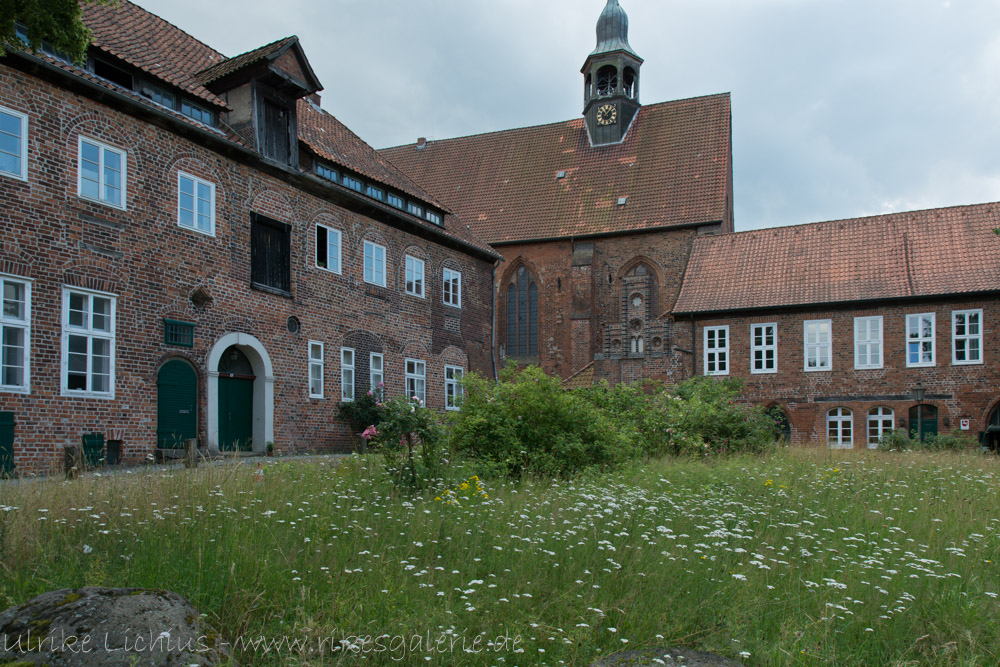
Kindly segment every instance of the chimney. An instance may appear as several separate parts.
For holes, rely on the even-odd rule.
[[[425,137],[421,137],[417,139],[416,147],[419,151],[425,148],[427,143],[427,139]]]

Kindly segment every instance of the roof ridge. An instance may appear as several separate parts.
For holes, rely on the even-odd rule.
[[[216,49],[170,21],[150,11],[130,0],[118,0],[119,3],[131,5],[152,17],[156,20],[165,24],[182,33],[210,51],[214,54],[226,59],[225,55]]]
[[[942,211],[948,211],[977,208],[991,206],[1000,206],[1000,201],[988,201],[976,203],[942,206],[923,209],[912,209],[904,211],[889,212],[835,219],[774,226],[730,232],[724,235],[707,236],[695,239],[696,242],[705,242],[722,237],[733,237],[789,229],[800,229],[806,227],[817,227],[842,223],[858,222],[880,218],[887,218],[918,214],[927,214]]]
[[[585,119],[582,114],[578,117],[562,120],[482,132],[477,132],[440,139],[428,138],[427,144],[442,143],[478,137],[486,137],[496,135],[501,135],[530,130],[557,126],[575,122],[581,122]],[[671,100],[640,106],[639,111],[646,109],[652,109],[699,100],[708,100],[714,98],[723,98],[730,99],[732,93],[725,92]],[[381,152],[414,146],[412,142],[384,147],[376,150]]]

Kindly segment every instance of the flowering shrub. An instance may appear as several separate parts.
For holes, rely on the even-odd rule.
[[[341,402],[338,409],[338,417],[348,423],[351,428],[352,433],[359,433],[367,427],[378,424],[382,417],[382,404],[384,400],[384,384],[379,382],[379,386],[354,400]]]
[[[429,478],[437,474],[444,461],[440,448],[442,431],[435,412],[425,407],[415,395],[411,398],[399,397],[379,403],[380,419],[378,423],[370,426],[372,438],[369,443],[384,454],[388,470],[397,484],[414,488],[424,488]]]

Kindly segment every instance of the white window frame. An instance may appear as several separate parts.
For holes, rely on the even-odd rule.
[[[706,326],[703,331],[703,368],[705,376],[722,376],[729,375],[729,345],[730,341],[728,324],[721,326]],[[719,333],[724,334],[724,344],[719,344]],[[709,369],[714,363],[714,370]]]
[[[957,365],[977,365],[983,363],[983,309],[971,309],[952,311],[952,364]],[[969,341],[974,341],[978,342],[976,359],[969,359]],[[968,334],[970,316],[975,316],[977,320],[976,325],[978,329],[978,334]],[[966,333],[958,334],[958,316],[964,316]],[[966,360],[958,360],[959,343],[965,343]]]
[[[337,274],[342,274],[342,234],[340,230],[323,224],[317,223],[314,233],[314,239],[316,246],[314,249],[314,265],[319,269]],[[319,228],[325,230],[327,237],[326,243],[327,259],[327,265],[325,268],[319,264],[318,252],[319,244]],[[331,260],[331,239],[336,236],[336,269],[330,268]]]
[[[31,343],[31,281],[27,279],[0,274],[0,365],[4,363],[2,343],[6,329],[18,329],[23,331],[23,365],[22,369],[23,381],[18,385],[3,384],[3,378],[2,365],[0,369],[0,392],[26,394],[30,393]],[[6,283],[16,283],[24,289],[24,310],[22,319],[6,315],[3,307],[5,291]]]
[[[853,436],[854,432],[853,423],[853,411],[847,408],[833,408],[827,412],[826,419],[827,444],[830,449],[853,449]],[[832,437],[831,427],[836,423],[835,437]],[[848,427],[845,429],[845,423]]]
[[[117,296],[113,294],[74,287],[64,286],[62,297],[62,341],[61,364],[61,396],[115,399],[116,367],[115,361],[116,345]],[[69,389],[69,343],[71,337],[84,337],[87,341],[87,367],[86,374],[88,390]],[[93,344],[95,340],[105,340],[109,342],[108,380],[109,386],[107,391],[93,391],[94,363]],[[107,299],[109,303],[109,332],[93,328],[93,299]],[[80,295],[87,298],[86,310],[87,322],[84,326],[75,326],[70,324],[70,304],[72,295]]]
[[[78,159],[77,163],[78,189],[78,196],[83,199],[122,210],[127,210],[127,151],[110,145],[98,140],[78,135]],[[97,147],[101,151],[98,166],[98,187],[99,193],[97,198],[87,197],[83,191],[83,146],[85,142]],[[106,184],[104,177],[105,159],[106,151],[118,154],[121,159],[121,203],[117,204],[104,198],[104,191]]]
[[[20,144],[20,155],[18,156],[20,161],[20,171],[17,173],[5,171],[0,171],[0,175],[22,181],[27,181],[28,135],[28,116],[24,113],[0,106],[0,112],[16,117],[20,120],[20,134],[19,138]]]
[[[751,369],[751,374],[777,374],[777,322],[757,323],[751,325],[751,357],[750,361]],[[767,344],[767,327],[771,330],[772,343]],[[761,336],[763,343],[757,345],[758,333],[760,329],[764,330]],[[761,367],[758,369],[757,358],[758,352],[761,352]],[[770,352],[770,368],[768,368],[768,352]]]
[[[804,320],[803,325],[803,342],[804,372],[832,371],[832,320],[827,319],[823,320]],[[810,342],[809,325],[815,325],[817,329],[816,341]],[[819,364],[823,358],[823,351],[825,351],[826,365]],[[810,368],[810,358],[815,358],[817,363]],[[823,340],[823,332],[825,326],[826,340]]]
[[[410,255],[405,255],[404,288],[407,294],[421,298],[425,297],[426,272],[425,270],[426,266],[424,260],[418,258]],[[418,279],[416,270],[419,266],[419,290],[410,290],[411,274],[413,278],[412,282],[416,285]]]
[[[405,387],[407,399],[411,399],[415,396],[419,398],[422,405],[426,405],[426,362],[422,360],[417,359],[405,358]],[[418,382],[420,386],[418,391]]]
[[[182,171],[178,171],[178,179],[177,218],[179,227],[209,236],[214,237],[216,233],[216,191],[214,183]],[[181,219],[181,186],[184,179],[190,180],[194,186],[193,195],[193,203],[195,207],[191,212],[194,226],[185,225]],[[201,229],[198,225],[199,214],[197,208],[199,185],[208,187],[210,192],[209,207],[209,226],[208,230]]]
[[[891,433],[895,428],[895,414],[893,409],[883,406],[878,406],[868,410],[867,415],[867,435],[868,449],[876,449],[881,442],[882,437],[887,433]]]
[[[459,411],[464,394],[461,382],[464,377],[464,368],[460,366],[449,365],[445,365],[445,406],[446,410],[455,411]]]
[[[364,244],[363,277],[364,282],[382,287],[386,287],[386,258],[387,254],[385,246],[366,240]],[[381,263],[381,270],[380,274],[376,272],[379,260]],[[377,251],[381,251],[381,261],[376,255]],[[369,265],[369,249],[371,249],[371,265]],[[381,278],[381,283],[376,279]],[[371,279],[369,279],[369,273],[371,273]]]
[[[450,268],[442,268],[442,275],[443,280],[442,287],[442,299],[444,304],[461,309],[461,299],[462,289],[461,272]],[[448,300],[449,291],[447,287],[449,283],[453,283],[453,288],[451,291],[451,301]]]
[[[324,343],[310,340],[308,344],[309,360],[309,371],[308,375],[309,387],[309,397],[321,399],[324,398]],[[315,389],[318,381],[318,393]]]
[[[854,368],[859,370],[868,369],[881,369],[884,365],[884,322],[882,316],[854,317]],[[872,337],[872,324],[877,322],[878,331],[877,337]],[[872,363],[873,351],[878,355],[878,362]],[[862,351],[866,360],[862,363]]]
[[[370,381],[370,390],[374,391],[379,388],[380,383],[384,389],[384,375],[385,371],[384,358],[384,354],[372,352],[369,359]],[[376,373],[375,366],[375,362],[377,358],[379,370]]]
[[[341,400],[344,402],[352,402],[355,397],[355,366],[356,358],[354,348],[341,347]],[[350,363],[347,363],[347,355],[350,354]],[[348,374],[351,380],[348,383]],[[346,371],[350,371],[349,375]]]
[[[906,345],[905,350],[907,367],[931,367],[936,365],[936,312],[906,314]],[[920,358],[924,357],[923,344],[930,342],[930,361],[922,361],[911,363],[910,354],[910,344],[917,344],[920,351]],[[929,318],[931,328],[930,337],[923,336],[920,325],[922,318]],[[912,321],[916,322],[917,336],[910,338],[913,332]]]

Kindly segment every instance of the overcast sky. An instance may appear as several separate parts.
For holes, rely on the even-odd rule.
[[[722,92],[732,93],[736,230],[859,216],[886,212],[1000,200],[1000,1],[984,0],[620,0],[630,17],[630,44],[646,60],[641,72],[641,102],[649,103]],[[241,0],[137,0],[141,4],[230,57],[290,34],[297,34],[323,86],[323,106],[376,148],[413,142],[420,136],[437,139],[565,120],[582,114],[582,64],[595,44],[595,24],[606,0]]]

